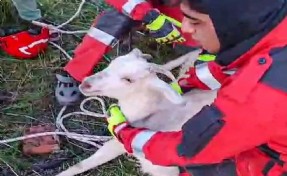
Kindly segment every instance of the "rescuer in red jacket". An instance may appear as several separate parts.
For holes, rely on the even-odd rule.
[[[236,73],[225,79],[218,91],[218,96],[212,105],[203,107],[202,110],[185,123],[180,131],[163,132],[151,131],[147,129],[132,128],[126,121],[113,125],[112,131],[130,153],[137,152],[143,155],[154,164],[166,166],[180,166],[186,175],[199,176],[287,176],[287,170],[287,72],[287,0],[222,0],[218,1],[212,0],[184,0],[181,4],[181,9],[184,15],[182,30],[188,33],[208,51],[217,54],[216,61],[220,65],[229,69],[237,69]],[[111,114],[109,122],[115,122],[119,116]]]
[[[177,3],[173,3],[173,0],[151,0],[147,1],[143,0],[106,0],[106,2],[116,9],[108,11],[106,11],[98,16],[91,27],[88,33],[84,38],[81,44],[76,48],[74,58],[65,66],[65,70],[75,79],[80,82],[87,76],[91,75],[94,68],[102,59],[104,54],[108,53],[113,47],[119,38],[130,32],[133,27],[143,24],[147,29],[155,40],[160,43],[173,43],[181,45],[185,45],[191,47],[198,47],[199,45],[192,39],[190,35],[186,34],[180,30],[181,22],[183,18],[183,14],[181,12]],[[192,68],[187,72],[188,76],[180,81],[180,85],[187,88],[194,87],[205,89],[216,89],[220,87],[220,80],[228,76],[228,74],[222,73],[220,66],[213,62],[197,68]],[[209,61],[214,59],[203,59],[203,61]]]
[[[75,79],[80,82],[87,76],[90,76],[96,65],[103,59],[103,55],[109,52],[113,48],[120,38],[129,33],[134,27],[143,25],[150,33],[150,36],[154,38],[158,43],[167,44],[175,43],[190,46],[197,46],[197,44],[192,40],[190,36],[185,36],[180,30],[180,23],[183,16],[180,12],[178,7],[176,8],[169,7],[166,5],[159,5],[158,0],[147,1],[143,0],[107,0],[105,1],[115,9],[105,11],[99,15],[98,15],[87,34],[83,39],[82,43],[76,48],[73,59],[63,68]],[[172,14],[178,14],[171,17],[163,14],[157,7],[159,7],[167,13]],[[150,3],[154,1],[154,4]]]
[[[95,67],[102,59],[104,54],[108,53],[113,48],[115,44],[121,37],[130,32],[133,27],[143,25],[149,32],[151,36],[159,43],[165,43],[183,45],[190,47],[198,47],[199,45],[192,39],[190,35],[180,30],[181,23],[183,16],[179,8],[179,4],[173,0],[106,0],[114,9],[106,11],[97,16],[89,31],[85,36],[81,44],[76,48],[73,59],[63,69],[68,73],[64,74],[70,78],[62,77],[72,82],[72,78],[80,82],[87,76],[92,74]],[[215,56],[207,53],[202,53],[198,59],[199,63],[203,61],[206,63],[201,64],[197,64],[189,69],[185,76],[179,80],[179,84],[184,91],[187,91],[193,88],[208,89],[218,89],[225,78],[234,73],[227,70],[223,70],[217,63],[213,62]],[[61,104],[69,104],[77,100],[78,94],[71,94],[71,92],[75,92],[70,87],[60,86],[64,85],[60,78],[56,90],[56,97]]]

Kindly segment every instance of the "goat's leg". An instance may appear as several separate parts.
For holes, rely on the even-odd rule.
[[[194,63],[197,59],[201,51],[199,48],[198,50],[192,51],[178,58],[176,58],[176,59],[166,63],[166,64],[163,65],[164,68],[168,70],[171,70],[182,65],[183,64],[188,61],[192,63]]]
[[[77,174],[79,174],[96,167],[105,163],[119,156],[120,155],[125,153],[126,151],[124,147],[118,140],[114,139],[113,139],[105,143],[104,144],[98,151],[88,158],[71,167],[57,175],[58,176],[73,176]]]
[[[148,160],[141,158],[137,157],[141,165],[142,172],[145,173],[146,173],[152,176],[178,176],[179,174],[179,168],[177,167],[166,167],[162,166],[154,165]]]

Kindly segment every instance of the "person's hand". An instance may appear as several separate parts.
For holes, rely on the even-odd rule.
[[[113,105],[110,106],[107,112],[108,114],[108,119],[107,117],[108,125],[108,129],[112,135],[116,137],[117,136],[117,132],[119,132],[119,128],[120,126],[124,127],[127,126],[127,121],[124,115],[121,111],[118,105],[113,104]],[[122,129],[121,127],[120,129]]]
[[[185,40],[178,29],[175,27],[181,27],[181,23],[174,19],[165,15],[154,9],[154,10],[149,11],[144,18],[143,21],[146,27],[149,31],[151,36],[159,43],[164,44],[168,44],[176,42],[184,42]]]
[[[210,63],[215,60],[216,56],[216,55],[211,54],[204,52],[200,54],[197,59],[194,63],[194,66],[190,67],[185,74],[181,75],[178,80],[178,83],[181,88],[184,92],[188,91],[194,88],[197,88],[205,90],[210,90],[210,89],[201,79],[207,80],[211,78],[204,76],[202,78],[202,74],[204,75],[206,75],[208,72],[210,75]],[[199,71],[197,70],[203,70],[204,73],[200,72],[201,74],[198,74]],[[215,72],[213,71],[213,73],[217,73]],[[215,66],[211,67],[212,68]]]

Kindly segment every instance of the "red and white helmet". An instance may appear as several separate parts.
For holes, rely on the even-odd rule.
[[[14,57],[18,59],[31,59],[36,57],[36,56],[47,48],[49,39],[49,30],[46,28],[42,28],[41,33],[37,35],[32,35],[27,31],[22,31],[18,33],[9,35],[8,36],[0,37],[0,47],[9,55]]]

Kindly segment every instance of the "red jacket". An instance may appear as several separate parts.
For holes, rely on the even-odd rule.
[[[107,38],[111,38],[111,34],[103,35],[106,33],[101,32],[97,34],[98,30],[94,30],[94,26],[93,24],[89,32],[84,38],[82,42],[76,49],[74,58],[66,65],[64,69],[75,79],[80,82],[86,77],[93,74],[94,67],[98,65],[102,60],[104,55],[112,49],[109,42],[105,42]],[[210,62],[207,64],[203,64],[194,68],[191,68],[188,73],[188,77],[183,80],[186,80],[186,84],[182,84],[180,83],[182,87],[191,87],[205,89],[217,89],[221,86],[221,82],[229,75],[222,72],[224,69],[214,62]],[[158,8],[163,13],[176,19],[180,21],[182,20],[183,16],[178,7],[169,7],[159,4],[157,0],[149,1],[153,3],[142,0],[126,1],[128,0],[106,0],[110,5],[114,6],[117,10],[126,14],[128,13],[134,20],[139,20],[143,18],[147,11],[153,8]],[[195,44],[191,38],[191,35],[185,36],[188,41],[184,43],[185,45],[194,46]],[[99,15],[95,22],[100,21]],[[112,20],[109,22],[114,24]],[[115,31],[115,33],[119,33],[119,31]],[[110,24],[104,24],[107,26]]]
[[[157,8],[162,13],[177,20],[181,22],[183,18],[183,14],[180,10],[179,6],[175,7],[170,7],[159,2],[159,0],[105,0],[108,4],[112,6],[119,11],[129,16],[134,20],[138,20],[140,21],[143,19],[147,12],[155,8]],[[182,33],[186,40],[186,42],[182,43],[182,45],[193,46],[191,47],[197,46],[196,42],[192,39],[191,35],[189,34]]]
[[[182,89],[187,90],[191,89],[192,88],[196,88],[206,90],[215,90],[221,87],[221,85],[225,80],[226,78],[235,73],[235,70],[226,68],[221,66],[214,61],[210,61],[208,62],[204,62],[197,64],[197,62],[195,62],[195,66],[194,67],[190,67],[183,77],[179,79],[179,84]]]
[[[238,69],[236,73],[225,80],[218,92],[218,96],[212,105],[206,106],[197,114],[184,124],[181,131],[163,132],[151,131],[147,129],[143,129],[133,128],[129,126],[121,130],[118,135],[119,138],[129,152],[136,152],[142,154],[154,164],[168,166],[175,165],[184,167],[196,176],[202,166],[211,166],[220,163],[222,167],[229,165],[228,161],[232,161],[236,167],[229,176],[233,175],[248,176],[285,176],[287,173],[287,168],[285,163],[287,160],[287,17],[281,23],[263,38],[256,45],[230,65],[229,69],[235,68]]]

